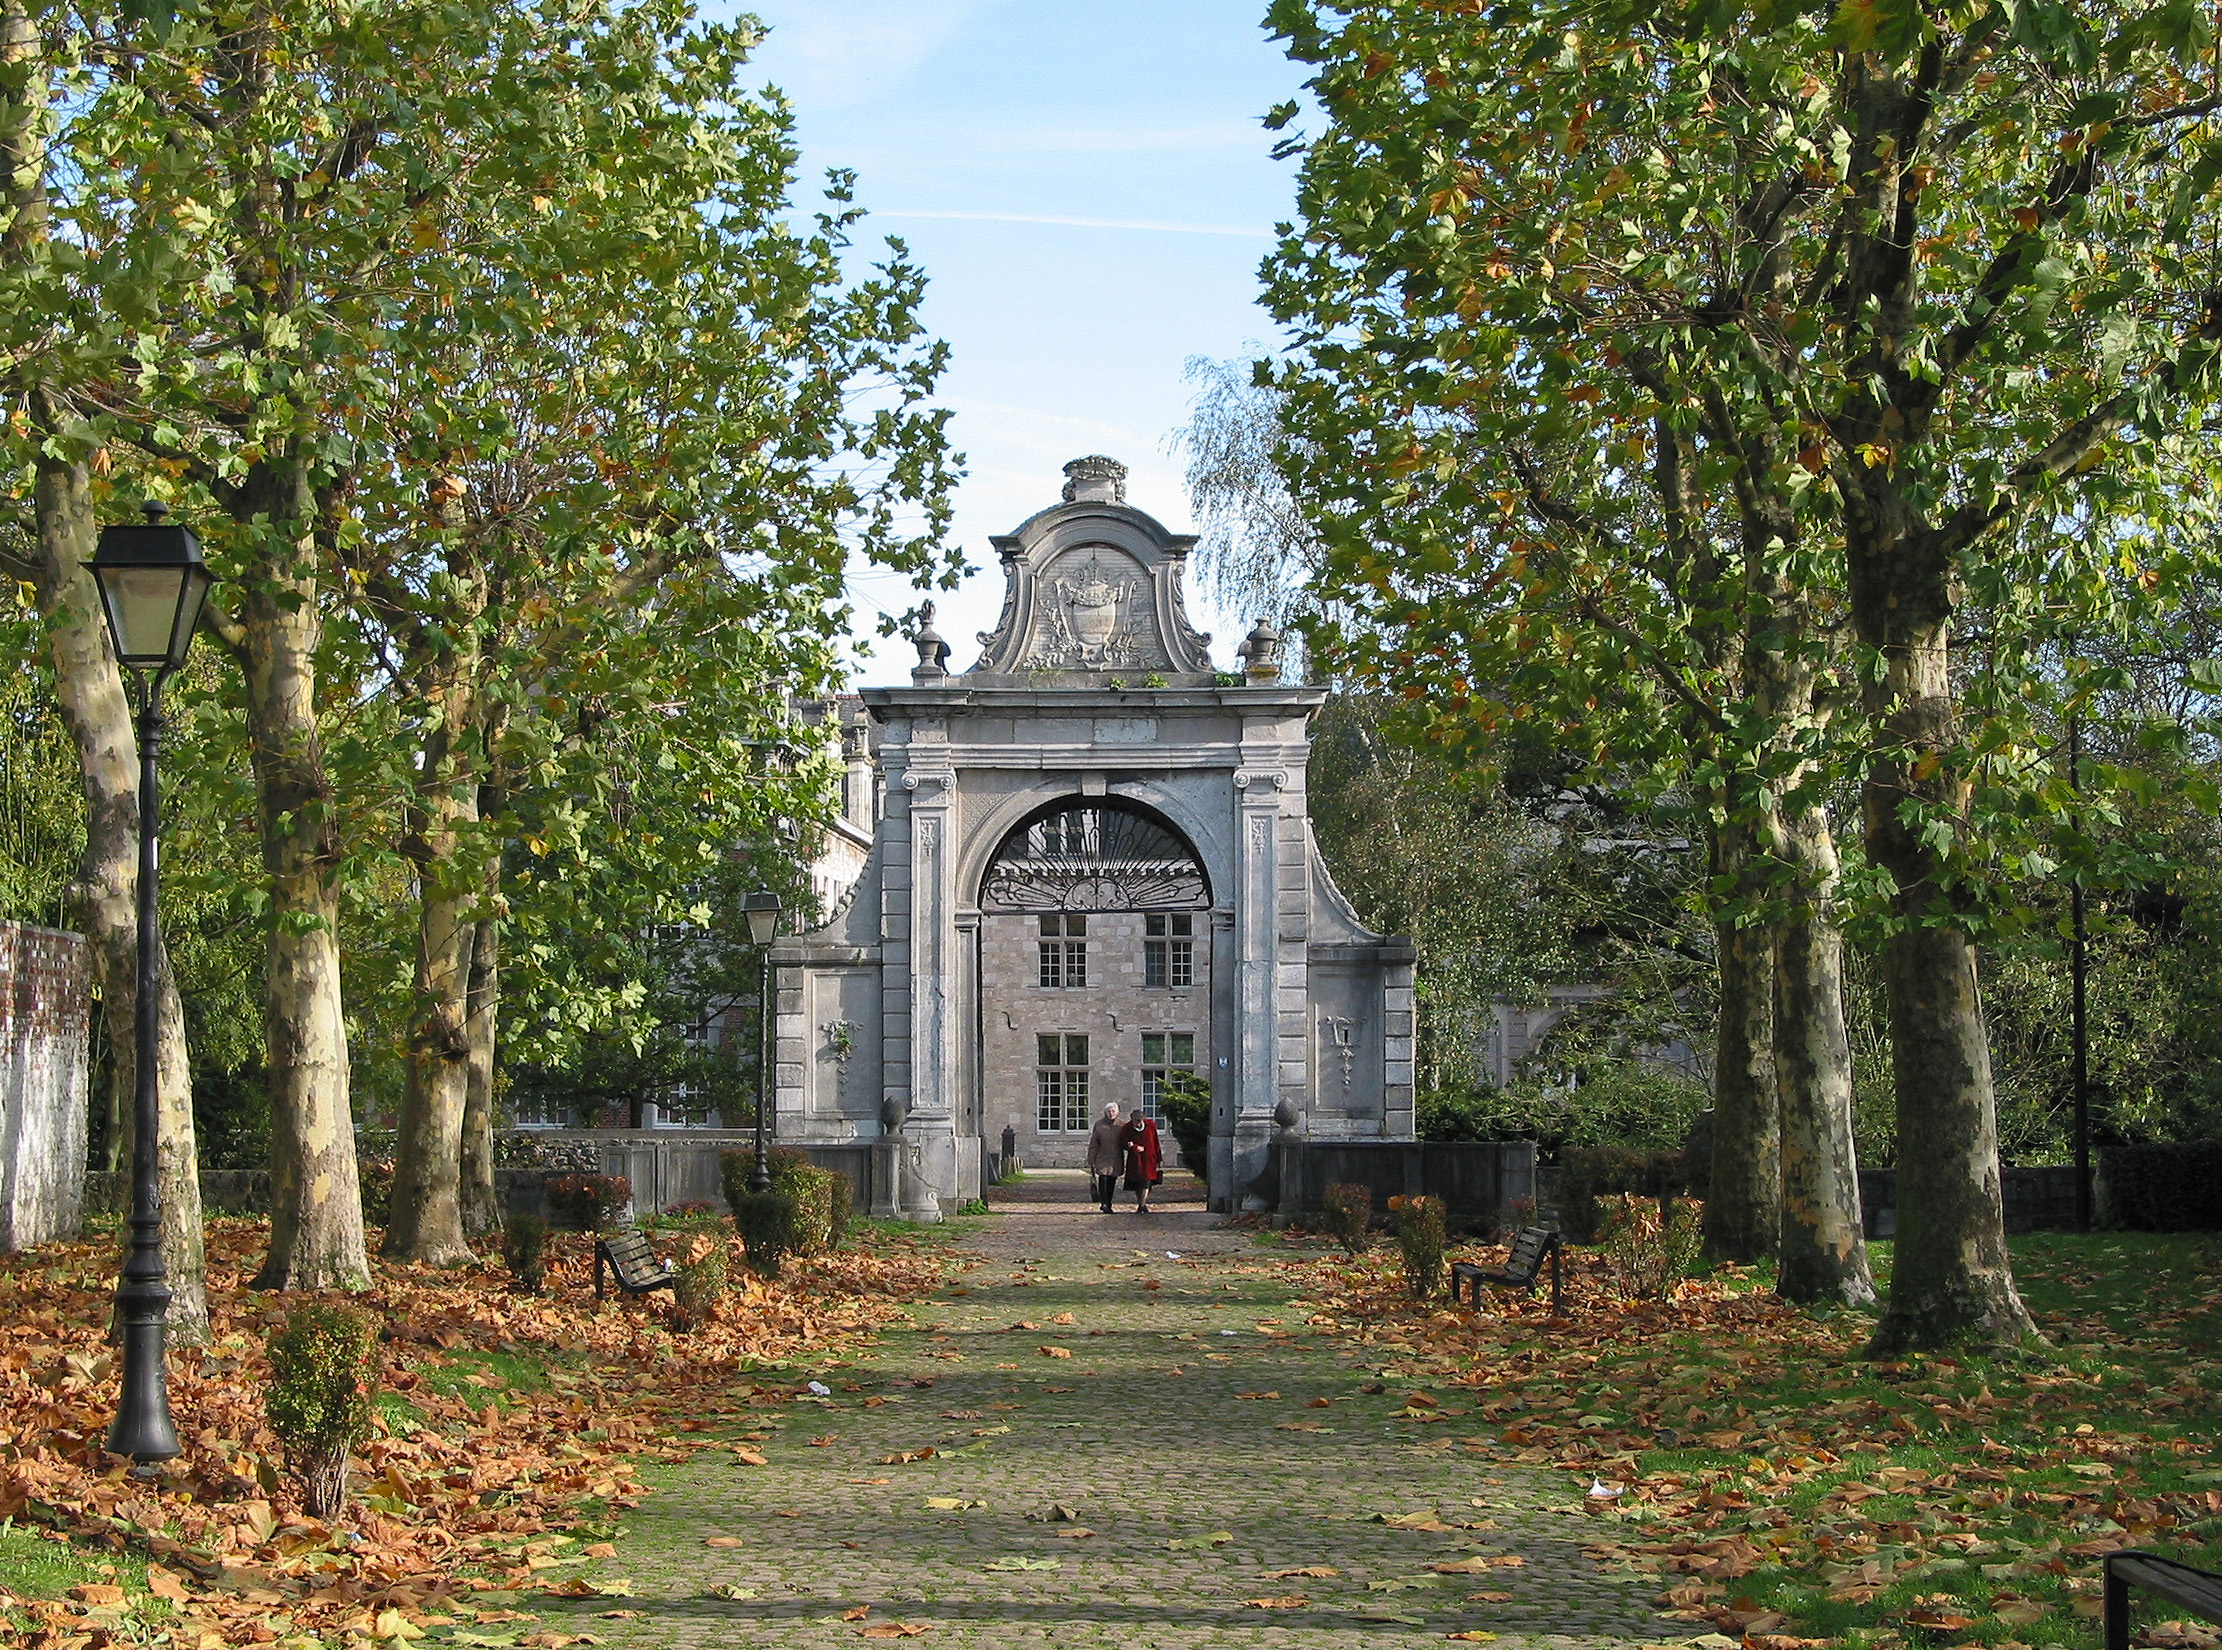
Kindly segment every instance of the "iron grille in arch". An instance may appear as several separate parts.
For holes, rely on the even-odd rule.
[[[1006,913],[1200,910],[1210,907],[1210,893],[1202,868],[1186,842],[1165,826],[1140,814],[1116,807],[1078,806],[1042,816],[1013,830],[1000,845],[987,870],[981,892],[982,909]]]

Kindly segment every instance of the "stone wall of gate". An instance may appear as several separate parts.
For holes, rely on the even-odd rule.
[[[0,921],[0,1253],[76,1234],[80,1222],[86,1166],[89,1028],[92,1002],[89,948],[82,935]]]

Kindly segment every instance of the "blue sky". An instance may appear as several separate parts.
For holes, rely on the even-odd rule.
[[[932,280],[925,318],[955,352],[941,398],[968,466],[956,498],[955,537],[979,572],[941,604],[939,627],[966,668],[1001,602],[1001,578],[986,540],[1056,499],[1067,459],[1102,451],[1130,465],[1129,500],[1180,529],[1189,525],[1179,466],[1165,439],[1188,415],[1187,357],[1229,357],[1273,332],[1254,298],[1273,223],[1290,215],[1293,163],[1273,161],[1258,116],[1296,91],[1303,77],[1257,26],[1264,0],[1098,0],[769,0],[745,7],[772,27],[756,65],[794,103],[808,179],[835,165],[856,170],[870,230],[902,235]],[[852,582],[861,629],[918,599],[900,579],[863,575]],[[1196,618],[1225,666],[1248,623],[1196,601]],[[863,685],[907,680],[911,651],[885,642],[857,673]]]

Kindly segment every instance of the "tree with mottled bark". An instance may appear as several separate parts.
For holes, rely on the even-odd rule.
[[[53,143],[90,42],[75,16],[0,0],[0,309],[6,330],[4,389],[11,465],[29,481],[21,548],[0,557],[0,569],[30,585],[46,629],[58,704],[76,754],[85,818],[85,845],[67,905],[89,941],[111,1057],[108,1080],[118,1096],[135,1092],[138,981],[137,853],[141,822],[138,741],[131,709],[87,564],[97,548],[96,475],[116,401],[129,398],[113,333],[71,302],[82,246],[69,223],[57,242],[52,195],[57,167],[70,168],[76,157]],[[183,1012],[166,946],[156,952],[158,1153],[163,1258],[171,1294],[166,1326],[172,1344],[197,1345],[208,1338],[200,1193]],[[134,1109],[120,1103],[110,1114],[129,1119]]]

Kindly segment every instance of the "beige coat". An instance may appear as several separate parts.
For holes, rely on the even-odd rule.
[[[1100,1116],[1090,1132],[1085,1166],[1091,1173],[1099,1175],[1115,1175],[1123,1171],[1124,1149],[1121,1139],[1121,1123]]]

